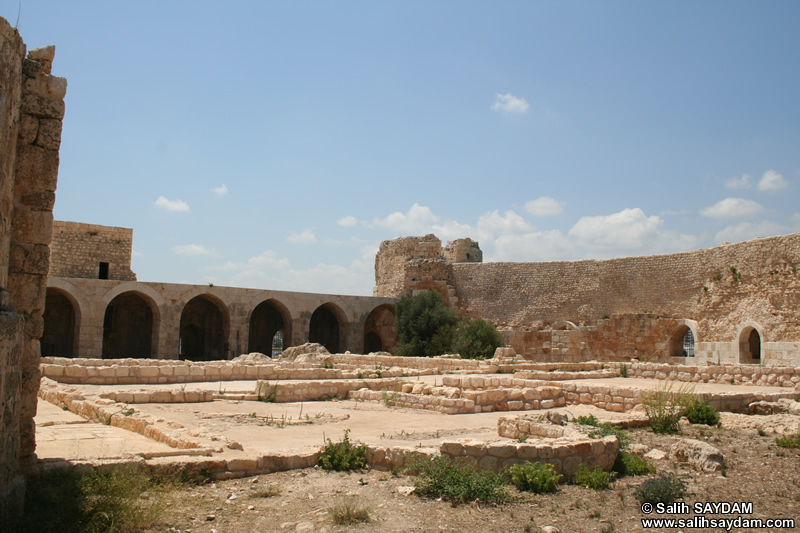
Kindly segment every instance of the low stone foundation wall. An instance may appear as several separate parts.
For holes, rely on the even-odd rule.
[[[322,368],[319,364],[295,363],[285,361],[263,364],[242,364],[225,361],[198,362],[150,359],[77,359],[44,357],[41,364],[42,375],[62,383],[110,385],[115,384],[155,384],[255,380],[304,380],[349,379],[372,377],[398,377],[410,373],[400,367],[345,370],[336,368]]]
[[[695,382],[746,385],[761,385],[794,387],[800,384],[800,367],[787,367],[752,365],[745,364],[696,366],[690,365],[676,365],[653,363],[608,363],[620,369],[622,365],[626,366],[627,377],[632,377]]]
[[[590,469],[600,466],[603,470],[610,471],[615,461],[619,448],[619,441],[614,435],[598,439],[592,439],[571,425],[563,426],[540,422],[539,416],[524,415],[503,417],[498,420],[498,436],[519,440],[521,436],[527,437],[523,442],[505,441],[485,442],[466,439],[444,442],[441,446],[441,453],[453,458],[464,457],[474,462],[481,468],[498,471],[503,468],[528,461],[552,464],[556,472],[570,478],[576,474],[581,464]]]

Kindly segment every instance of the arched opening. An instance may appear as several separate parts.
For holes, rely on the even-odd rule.
[[[369,353],[382,351],[389,352],[397,345],[397,335],[394,326],[395,317],[393,305],[384,304],[375,308],[368,316],[365,322],[364,333],[364,353]]]
[[[739,362],[747,364],[757,363],[761,363],[761,336],[756,328],[748,326],[741,331],[739,338]]]
[[[196,361],[205,361],[227,359],[227,314],[223,309],[222,304],[215,301],[209,295],[201,295],[190,300],[182,310],[180,325],[180,343],[179,352],[181,358]]]
[[[695,357],[695,337],[691,328],[685,324],[679,326],[673,333],[669,340],[669,353],[670,357]]]
[[[580,331],[580,327],[573,322],[569,321],[560,321],[552,324],[552,330],[563,330]]]
[[[324,304],[316,309],[311,317],[309,331],[309,342],[322,344],[332,353],[339,353],[341,350],[341,327],[340,322],[335,313],[336,308],[331,304]]]
[[[258,305],[251,314],[249,325],[248,352],[258,352],[269,355],[276,351],[282,351],[284,339],[291,339],[291,321],[288,316],[288,312],[275,300],[267,300]],[[277,344],[281,348],[276,348]]]
[[[77,328],[77,324],[75,307],[68,297],[56,289],[46,288],[45,308],[43,316],[44,326],[43,334],[40,343],[42,356],[69,357],[75,357],[74,348]]]
[[[103,359],[128,358],[151,358],[153,323],[153,313],[151,305],[139,294],[132,292],[126,292],[115,297],[108,305],[105,312],[103,326],[103,340],[102,355]]]

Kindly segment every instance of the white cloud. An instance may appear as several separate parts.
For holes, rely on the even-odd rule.
[[[575,255],[575,248],[568,238],[558,230],[540,231],[514,235],[501,235],[494,242],[494,252],[488,260],[495,261],[548,261],[573,259]]]
[[[218,254],[214,249],[207,249],[204,245],[189,244],[184,245],[177,245],[172,248],[173,252],[178,255],[194,257],[203,256],[217,256]]]
[[[508,210],[505,214],[500,216],[498,209],[480,216],[477,224],[478,230],[490,234],[517,234],[532,231],[534,228],[521,217],[512,210]]]
[[[645,248],[661,230],[663,226],[663,220],[658,216],[647,217],[639,207],[604,216],[589,216],[583,217],[569,230],[569,235],[577,239],[579,243],[589,248],[612,250],[629,250]]]
[[[770,221],[765,220],[757,222],[751,222],[745,221],[734,225],[728,226],[720,231],[715,235],[715,239],[718,244],[722,242],[738,242],[753,239],[759,237],[765,237],[787,233],[788,228],[780,224]]]
[[[525,205],[525,211],[533,215],[543,217],[557,215],[561,213],[566,202],[560,202],[548,196],[544,196],[528,202]]]
[[[507,113],[518,113],[523,114],[527,112],[529,105],[524,98],[519,98],[509,93],[504,94],[496,94],[494,103],[490,109]]]
[[[703,209],[699,212],[702,216],[712,218],[740,218],[753,216],[765,210],[761,205],[754,201],[740,198],[726,198],[709,207]]]
[[[417,203],[414,203],[407,213],[395,212],[382,219],[376,218],[373,219],[373,224],[379,227],[386,228],[404,235],[420,235],[430,231],[433,225],[439,221],[439,217],[435,216],[428,206],[421,206]]]
[[[357,225],[357,219],[351,215],[349,215],[337,220],[337,225],[344,227],[353,227]]]
[[[221,186],[213,188],[210,190],[219,196],[223,196],[227,195],[228,191],[227,185],[223,184]]]
[[[461,238],[469,237],[471,238],[475,235],[476,231],[473,227],[468,224],[463,224],[452,220],[448,220],[443,224],[432,225],[432,232],[444,241],[448,241]]]
[[[751,176],[745,174],[740,177],[733,177],[726,181],[725,186],[731,189],[746,189],[751,187]]]
[[[155,203],[155,206],[173,212],[186,212],[190,211],[189,205],[185,202],[181,200],[174,200],[174,201],[166,199],[164,196],[159,196]]]
[[[342,265],[319,263],[312,267],[304,269],[294,269],[288,259],[278,257],[274,251],[268,250],[250,258],[245,262],[228,262],[224,264],[206,268],[209,275],[205,276],[205,280],[216,284],[241,287],[269,288],[276,290],[315,292],[326,294],[345,294],[372,295],[374,257],[377,247],[369,247],[369,255],[367,259],[354,260],[348,265]],[[362,256],[367,252],[362,249]]]
[[[288,242],[296,244],[313,244],[316,242],[316,238],[312,231],[307,229],[300,233],[291,233],[287,239]]]
[[[771,169],[765,172],[758,184],[758,190],[766,192],[778,192],[789,187],[789,183],[782,175]]]

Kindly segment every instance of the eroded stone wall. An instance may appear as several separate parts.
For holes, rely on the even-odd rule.
[[[124,281],[136,281],[136,275],[131,269],[133,229],[62,221],[55,221],[53,226],[52,251],[52,259],[50,267],[50,277],[58,277],[119,280]],[[107,264],[106,277],[101,277],[101,263]]]
[[[24,490],[23,468],[35,462],[35,417],[40,378],[39,369],[39,342],[43,329],[42,317],[49,264],[49,245],[52,234],[52,215],[58,171],[61,124],[64,114],[65,79],[50,75],[55,50],[53,46],[32,50],[25,56],[26,47],[17,31],[0,17],[0,307],[0,368],[3,372],[0,384],[0,426],[2,430],[2,445],[0,449],[0,521],[4,521],[7,513],[20,512]]]
[[[432,235],[419,238],[406,237],[383,243],[376,259],[376,293],[394,297],[419,290],[434,289],[445,296],[447,302],[469,316],[481,317],[495,323],[516,352],[532,358],[567,361],[578,361],[591,359],[622,360],[634,357],[665,361],[675,354],[668,344],[681,322],[691,321],[698,361],[727,363],[746,362],[787,365],[800,361],[800,322],[797,310],[800,306],[800,234],[790,234],[682,253],[606,260],[506,263],[453,262],[447,254],[433,254],[439,240]],[[761,359],[748,361],[743,347],[749,330],[757,330],[761,344]],[[558,323],[572,323],[566,332],[557,331]]]

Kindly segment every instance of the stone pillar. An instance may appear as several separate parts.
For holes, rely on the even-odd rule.
[[[54,45],[30,51],[23,63],[22,97],[20,111],[20,124],[17,138],[13,203],[13,214],[8,276],[9,306],[24,318],[21,386],[22,390],[20,413],[20,460],[22,464],[35,460],[35,429],[34,422],[40,378],[39,366],[40,358],[39,340],[43,332],[43,317],[53,223],[53,209],[57,182],[62,123],[67,84],[66,79],[50,75],[55,49]]]

